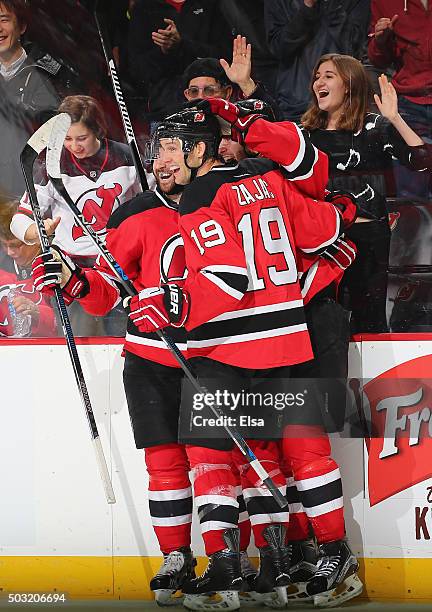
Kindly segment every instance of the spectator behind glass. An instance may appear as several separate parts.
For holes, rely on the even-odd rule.
[[[229,100],[253,98],[263,100],[271,106],[275,116],[278,115],[276,102],[263,85],[254,81],[251,76],[252,65],[251,60],[252,48],[245,37],[237,36],[233,41],[233,52],[231,65],[225,59],[205,58],[195,60],[191,65],[187,67],[183,75],[184,96],[190,103],[195,100],[215,97]],[[243,147],[237,142],[230,140],[231,130],[226,128],[222,133],[222,139],[219,149],[219,153],[225,162],[244,159],[245,155]]]
[[[20,241],[11,233],[9,228],[12,217],[18,207],[18,201],[0,201],[0,248],[6,256],[2,261],[0,269],[0,337],[4,336],[9,337],[14,334],[14,330],[8,303],[8,295],[10,290],[15,287],[16,294],[12,303],[17,313],[31,316],[30,336],[51,336],[56,335],[56,324],[54,312],[49,298],[35,290],[30,276],[31,272],[31,262],[40,251],[40,244],[28,245]]]
[[[68,96],[60,106],[59,111],[70,115],[72,123],[66,137],[60,163],[63,182],[67,191],[86,219],[101,238],[105,237],[107,223],[111,213],[141,190],[129,148],[125,144],[106,139],[107,126],[104,114],[100,105],[95,99],[88,96]],[[44,221],[48,231],[55,231],[54,243],[65,252],[80,266],[91,266],[95,261],[98,251],[86,233],[78,226],[70,209],[58,194],[45,174],[36,186],[37,195],[42,214],[46,214],[50,211],[51,216]],[[17,238],[30,244],[38,240],[36,228],[32,215],[26,192],[21,200],[18,213],[14,216],[11,226],[11,230]],[[99,331],[82,327],[75,332],[84,335],[96,335]],[[123,333],[123,328],[119,330],[108,330],[112,335]],[[73,303],[71,308],[76,308]]]
[[[368,112],[370,86],[365,69],[359,61],[349,56],[328,53],[320,58],[314,70],[311,87],[313,100],[308,110],[302,117],[302,125],[313,143],[329,156],[330,172],[329,190],[348,190],[356,196],[361,208],[361,217],[369,217],[370,221],[366,223],[356,223],[346,233],[358,246],[358,255],[353,265],[347,270],[342,285],[342,291],[346,291],[348,300],[347,306],[353,313],[354,332],[387,331],[385,310],[390,232],[386,202],[388,180],[391,176],[392,155],[414,170],[432,169],[432,149],[407,125],[398,112],[397,93],[384,75],[379,78],[381,96],[374,96],[380,115]]]
[[[266,41],[264,18],[264,4],[265,0],[237,0],[234,2],[231,0],[220,0],[221,9],[233,33],[244,36],[248,39],[252,46],[253,75],[259,82],[263,83],[270,93],[274,96],[276,82],[277,62],[276,58],[271,54]]]
[[[285,119],[297,122],[306,110],[310,101],[309,85],[310,75],[315,64],[322,54],[333,52],[345,54],[360,58],[366,43],[370,12],[370,0],[265,0],[265,20],[268,43],[271,51],[279,61],[279,66],[276,89],[276,99]]]
[[[206,58],[201,58],[195,61],[187,67],[183,75],[184,95],[189,102],[199,98],[203,99],[213,97],[221,98],[232,101],[251,98],[263,100],[271,106],[275,115],[278,115],[277,105],[274,99],[262,84],[253,80],[251,76],[252,68],[252,46],[248,44],[246,38],[239,35],[233,41],[232,60],[231,64],[224,59]]]
[[[26,5],[23,0],[1,0],[0,5],[0,127],[1,141],[0,164],[0,190],[12,197],[19,197],[25,189],[25,185],[19,162],[19,154],[33,131],[54,112],[58,105],[59,99],[50,80],[51,71],[43,59],[36,59],[26,53],[21,43],[21,37],[26,32],[28,15]]]
[[[187,66],[199,57],[226,57],[229,50],[232,38],[229,28],[219,8],[219,0],[137,0],[131,15],[129,34],[129,72],[145,90],[145,94],[148,100],[149,119],[158,120],[178,108],[182,102],[181,77]]]
[[[399,97],[399,109],[406,122],[421,135],[432,142],[432,0],[372,0],[371,6],[372,14],[368,50],[370,61],[377,67],[383,68],[393,65],[396,70],[392,82]]]

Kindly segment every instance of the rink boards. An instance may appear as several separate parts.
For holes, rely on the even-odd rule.
[[[0,342],[0,360],[2,376],[0,475],[2,486],[0,532],[0,587],[3,593],[57,591],[78,598],[111,598],[132,599],[151,598],[147,582],[160,563],[158,547],[151,528],[147,505],[147,481],[142,452],[135,450],[122,385],[122,345],[117,339],[105,345],[106,339],[90,339],[80,342],[79,351],[117,499],[116,505],[107,505],[98,474],[87,424],[65,346],[38,341]],[[361,561],[361,570],[370,599],[395,599],[432,600],[432,584],[429,579],[432,569],[430,537],[432,533],[432,396],[427,374],[432,371],[432,335],[415,335],[390,335],[358,338],[350,346],[350,376],[367,380],[366,391],[369,406],[363,406],[366,416],[376,427],[386,429],[386,442],[375,438],[367,447],[362,439],[336,436],[333,440],[333,455],[340,464],[344,481],[345,513],[348,535],[353,549]],[[193,549],[202,557],[203,550],[195,523]],[[400,385],[394,383],[395,375],[404,380]],[[385,381],[390,372],[393,382]]]

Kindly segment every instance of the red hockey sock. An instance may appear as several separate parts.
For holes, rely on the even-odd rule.
[[[256,547],[264,547],[268,545],[263,536],[263,531],[270,523],[282,523],[287,527],[289,518],[289,514],[286,508],[282,510],[249,463],[245,463],[245,459],[238,449],[233,449],[233,458],[240,472],[243,494],[252,527]],[[279,466],[279,451],[276,443],[268,441],[249,440],[248,442],[253,451],[284,496],[286,491],[286,480]]]
[[[149,477],[149,501],[150,513],[154,530],[158,540],[160,548],[163,553],[168,553],[181,547],[190,546],[190,535],[192,516],[192,491],[189,476],[189,465],[184,446],[172,443],[153,447],[145,449],[145,459]]]
[[[238,509],[236,479],[232,469],[232,460],[231,451],[222,451],[189,445],[186,448],[193,474],[195,503],[200,519],[201,531],[207,556],[226,548],[227,545],[223,537],[224,531],[229,528],[238,528]]]
[[[290,426],[289,436],[283,438],[283,450],[284,460],[290,462],[301,501],[319,543],[338,540],[344,537],[345,529],[343,509],[342,483],[339,469],[337,464],[330,456],[331,448],[329,438],[323,430],[316,427],[298,427],[304,437],[295,437],[295,426]],[[309,436],[304,435],[309,432]]]

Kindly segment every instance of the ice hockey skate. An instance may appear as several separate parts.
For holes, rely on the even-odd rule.
[[[263,534],[268,546],[260,548],[260,566],[253,585],[253,589],[259,594],[263,594],[261,600],[267,607],[278,608],[285,607],[287,603],[287,586],[290,582],[289,573],[291,547],[285,544],[285,536],[286,530],[284,526],[280,524],[272,524],[265,528]]]
[[[182,596],[177,594],[182,588],[184,582],[195,577],[195,571],[196,561],[189,548],[182,548],[164,555],[163,563],[158,573],[150,580],[150,588],[155,594],[156,603],[160,606],[168,606],[181,604],[183,600]]]
[[[257,569],[252,564],[246,551],[241,551],[240,555],[241,575],[242,573],[243,583],[242,590],[239,595],[241,607],[252,607],[260,605],[262,602],[262,596],[254,591],[254,583],[257,573]]]
[[[202,575],[185,583],[182,588],[185,597],[183,603],[186,608],[193,610],[217,610],[222,609],[227,611],[240,609],[239,593],[243,586],[243,579],[241,574],[239,544],[239,529],[233,528],[225,530],[223,537],[227,545],[227,548],[210,555],[207,568]]]
[[[314,604],[317,607],[321,607],[328,608],[337,606],[357,596],[362,592],[363,586],[357,575],[358,567],[358,563],[356,559],[345,540],[340,540],[334,542],[324,543],[319,546],[319,558],[317,564],[317,570],[315,574],[307,584],[306,589],[307,594],[313,596]]]
[[[314,540],[311,539],[307,540],[295,541],[291,543],[292,549],[289,575],[292,584],[287,587],[288,605],[303,603],[313,603],[313,596],[308,595],[306,591],[307,582],[314,576],[317,568],[316,566],[318,555],[317,547]]]

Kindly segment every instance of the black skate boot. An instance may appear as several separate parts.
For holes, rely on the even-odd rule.
[[[253,607],[261,604],[262,600],[262,596],[258,594],[254,591],[254,584],[257,573],[257,569],[252,564],[248,556],[247,551],[240,551],[240,557],[241,573],[243,580],[243,584],[242,589],[239,595],[241,607]]]
[[[284,526],[280,524],[272,524],[265,528],[263,534],[268,546],[259,549],[260,555],[260,566],[253,587],[257,593],[267,594],[268,596],[262,600],[267,606],[276,608],[283,607],[287,604],[287,596],[286,587],[290,583],[289,574],[291,547],[285,544],[285,538],[286,530]]]
[[[243,586],[243,579],[241,575],[239,544],[239,528],[226,529],[223,536],[228,548],[210,555],[208,565],[205,571],[202,575],[183,584],[182,590],[185,595],[183,605],[187,608],[193,610],[236,610],[240,608],[239,593]]]
[[[173,551],[168,554],[164,554],[164,560],[159,572],[150,580],[150,588],[155,594],[155,598],[158,605],[163,606],[168,606],[182,603],[182,597],[175,597],[176,592],[181,589],[184,582],[195,577],[195,567],[197,562],[189,548],[183,547],[178,550]]]
[[[287,589],[288,597],[288,602],[310,602],[314,598],[306,593],[306,584],[314,575],[316,571],[316,566],[318,555],[317,547],[314,540],[308,539],[309,540],[293,541],[291,544],[292,549],[290,569],[289,574],[291,582]]]
[[[317,564],[317,570],[315,574],[308,583],[306,587],[307,594],[314,596],[314,605],[320,607],[333,607],[338,605],[355,597],[361,593],[363,586],[357,575],[358,567],[358,562],[344,539],[332,542],[326,543],[319,545],[319,556]]]

